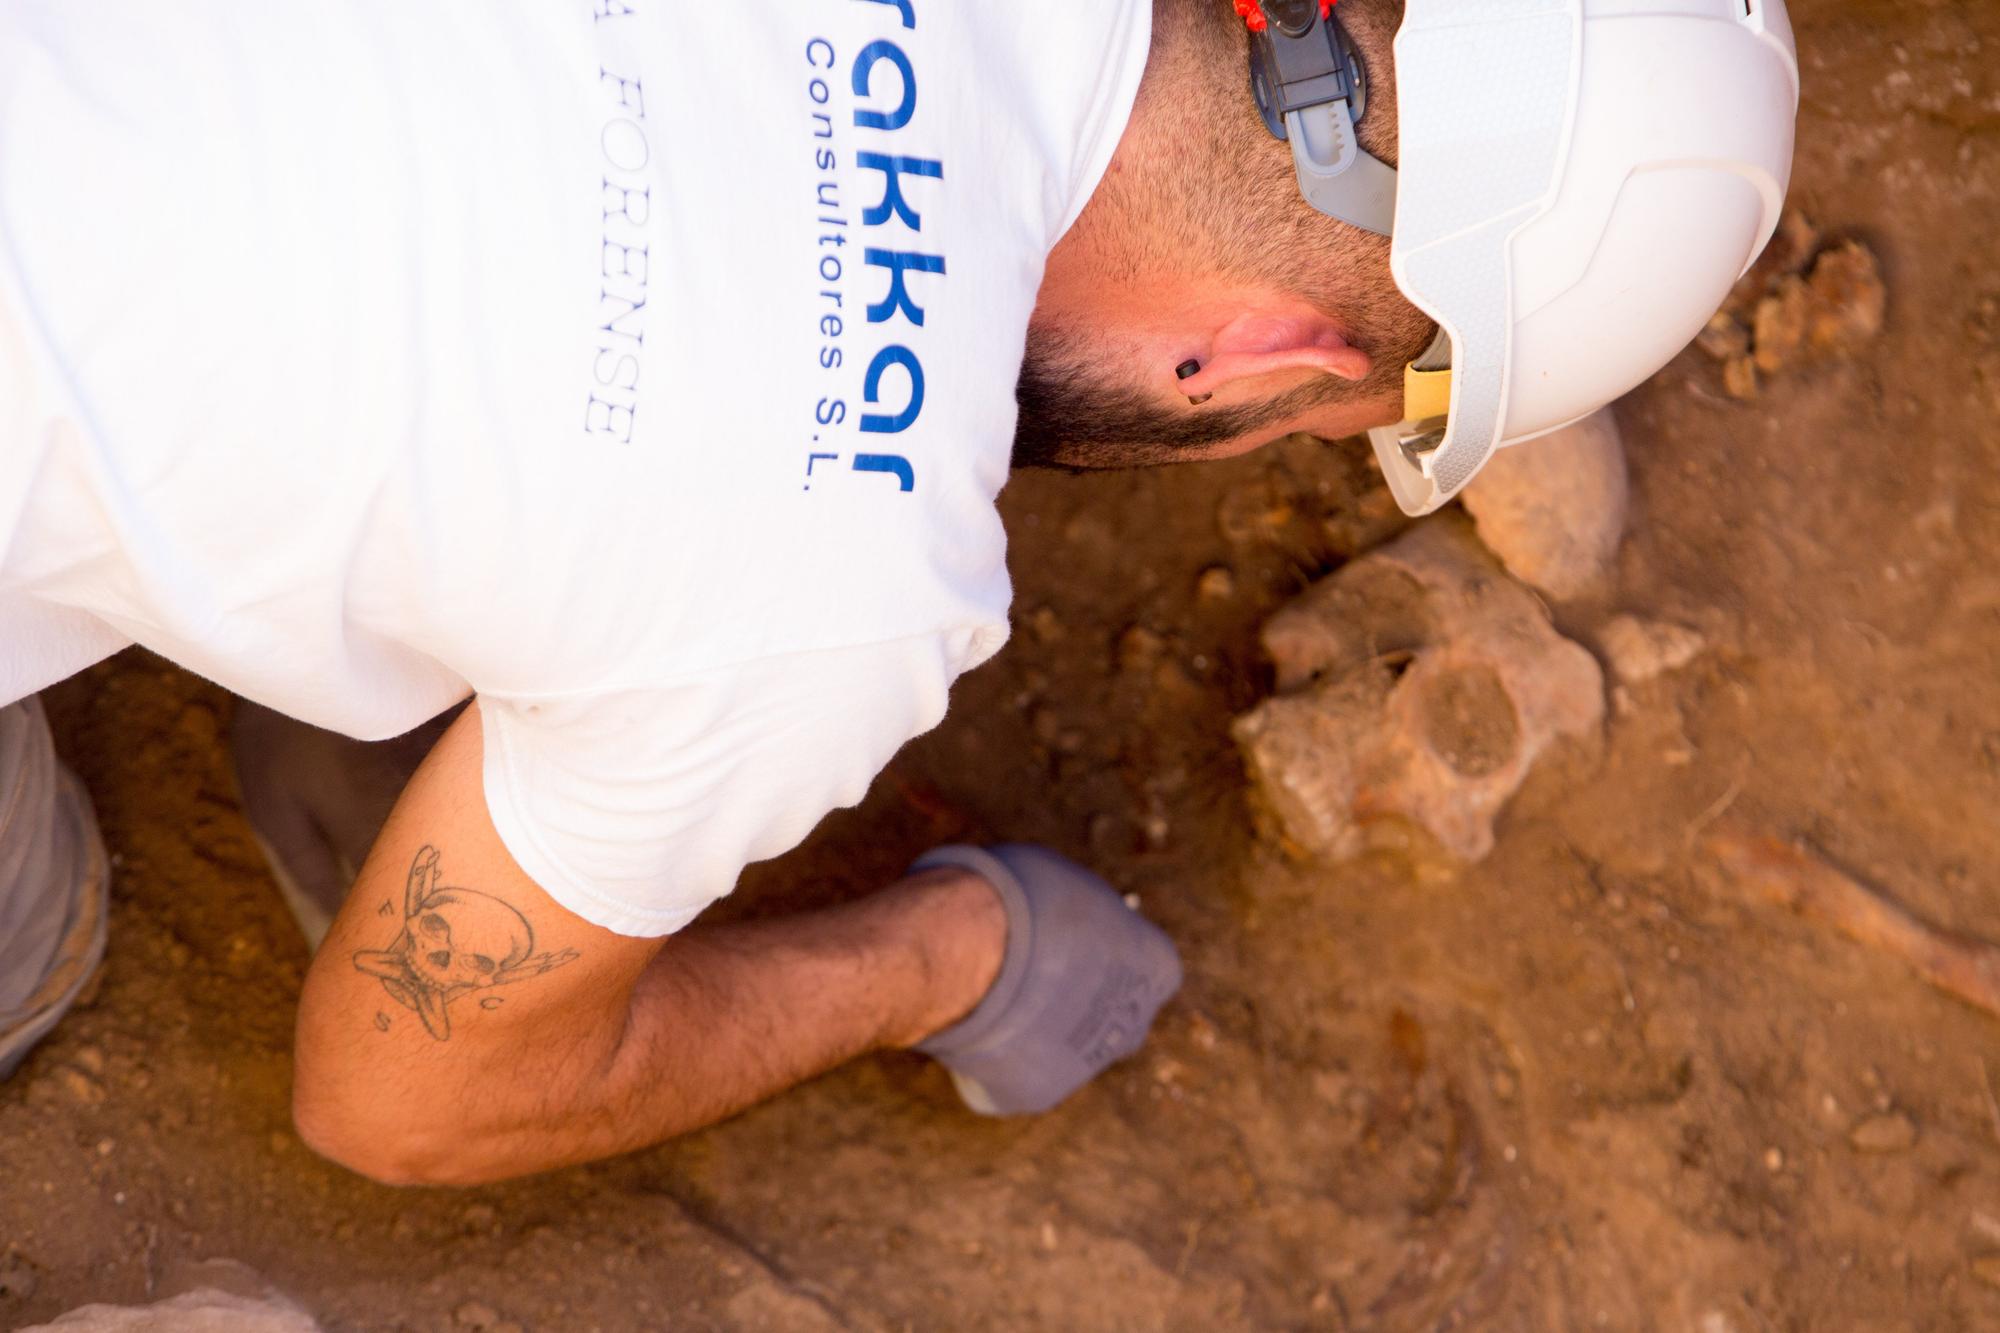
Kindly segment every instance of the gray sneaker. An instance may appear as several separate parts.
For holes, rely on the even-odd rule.
[[[0,710],[0,1079],[6,1079],[69,1008],[98,967],[105,949],[108,912],[109,862],[88,797],[80,783],[58,762],[38,700],[30,698]]]
[[[993,1116],[1036,1113],[1054,1106],[1111,1064],[1133,1053],[1143,1043],[1158,1009],[1180,988],[1182,972],[1177,950],[1165,932],[1139,915],[1103,879],[1052,850],[1022,843],[987,847],[943,846],[920,857],[912,871],[948,865],[973,871],[993,886],[1005,905],[1009,931],[1005,958],[991,989],[969,1016],[915,1047],[946,1065],[963,1100],[973,1111]]]

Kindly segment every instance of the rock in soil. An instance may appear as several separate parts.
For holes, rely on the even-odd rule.
[[[1900,1114],[1891,1113],[1868,1117],[1857,1124],[1849,1134],[1850,1143],[1858,1152],[1879,1154],[1903,1151],[1913,1146],[1916,1138],[1916,1127],[1909,1118]]]
[[[480,1301],[466,1301],[454,1310],[453,1319],[456,1326],[463,1329],[479,1331],[491,1330],[501,1322],[501,1316],[490,1306]]]
[[[259,1298],[207,1286],[143,1306],[88,1305],[69,1312],[49,1323],[25,1328],[20,1333],[318,1333],[320,1326],[305,1311],[275,1292]]]
[[[1390,817],[1424,828],[1451,854],[1469,861],[1481,859],[1493,846],[1493,820],[1547,746],[1560,737],[1593,733],[1603,717],[1603,679],[1594,657],[1555,632],[1535,595],[1497,568],[1459,520],[1446,516],[1418,525],[1402,538],[1319,582],[1268,622],[1262,637],[1277,669],[1278,694],[1238,719],[1232,728],[1255,786],[1291,844],[1311,855],[1343,860],[1368,849],[1373,824]]]
[[[1598,646],[1614,677],[1622,684],[1632,685],[1641,684],[1687,665],[1707,647],[1706,640],[1696,631],[1681,625],[1620,614],[1612,618],[1598,633]]]
[[[1464,492],[1464,506],[1473,516],[1480,538],[1501,560],[1510,573],[1560,601],[1577,597],[1602,580],[1623,536],[1628,502],[1628,474],[1620,432],[1609,407],[1558,431],[1498,452]]]
[[[1202,570],[1197,582],[1197,595],[1205,600],[1218,601],[1230,599],[1236,594],[1236,578],[1229,567],[1224,565],[1214,565]]]

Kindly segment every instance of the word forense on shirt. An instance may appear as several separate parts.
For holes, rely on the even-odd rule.
[[[636,69],[611,67],[642,43],[606,43],[597,81],[602,117],[598,139],[600,184],[597,204],[602,226],[595,273],[598,283],[591,378],[584,414],[584,432],[592,439],[625,445],[632,441],[638,413],[651,257],[650,226],[655,202],[648,168],[652,157],[643,83]],[[592,23],[600,29],[634,20],[638,10],[632,0],[591,0]]]
[[[889,35],[867,42],[848,58],[826,37],[813,37],[804,49],[815,177],[818,367],[832,382],[814,403],[812,440],[806,455],[804,490],[813,489],[814,469],[881,475],[904,494],[917,488],[918,469],[897,437],[918,423],[926,391],[919,333],[926,323],[922,281],[943,279],[947,260],[922,246],[923,212],[945,179],[943,161],[915,154],[901,138],[918,112],[918,76],[896,34],[916,26],[914,0],[853,0],[882,7]],[[843,466],[835,438],[852,414],[865,443]],[[852,360],[862,368],[859,405],[850,406]],[[844,130],[855,130],[851,172],[846,170]],[[844,183],[859,179],[862,199],[844,198]],[[851,111],[841,110],[844,90],[854,98]]]

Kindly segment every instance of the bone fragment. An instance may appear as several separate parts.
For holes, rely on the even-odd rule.
[[[1233,731],[1260,795],[1293,846],[1312,855],[1344,860],[1369,849],[1376,823],[1386,818],[1421,827],[1457,859],[1478,860],[1493,847],[1493,821],[1547,746],[1560,737],[1594,732],[1603,714],[1602,674],[1591,654],[1555,633],[1538,598],[1499,569],[1455,516],[1440,516],[1321,581],[1268,621],[1263,641],[1277,668],[1278,694],[1236,721]]]
[[[1730,878],[1772,904],[1789,908],[1806,920],[1832,926],[1862,944],[1897,957],[1929,985],[2000,1017],[2000,946],[1947,933],[1920,920],[1884,896],[1837,869],[1803,847],[1772,837],[1728,829],[1708,836],[1705,847]]]

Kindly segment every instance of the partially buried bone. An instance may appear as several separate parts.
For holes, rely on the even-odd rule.
[[[1236,721],[1233,731],[1259,792],[1292,843],[1310,854],[1341,860],[1367,850],[1370,826],[1386,816],[1424,827],[1449,853],[1476,861],[1493,847],[1493,820],[1544,750],[1559,737],[1592,734],[1603,717],[1603,679],[1594,657],[1554,631],[1538,598],[1496,566],[1459,519],[1444,515],[1421,524],[1395,542],[1323,579],[1268,622],[1262,638],[1277,668],[1278,694]]]
[[[1834,927],[1857,942],[1896,957],[1929,984],[1994,1015],[2000,1015],[2000,946],[1946,933],[1914,917],[1899,906],[1802,847],[1771,837],[1730,830],[1711,835],[1706,842],[1708,851],[1732,882],[1772,904],[1786,907],[1807,920]]]

